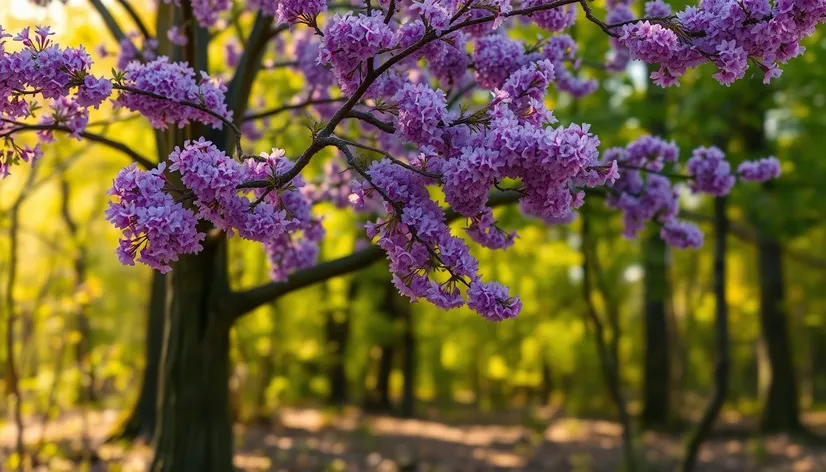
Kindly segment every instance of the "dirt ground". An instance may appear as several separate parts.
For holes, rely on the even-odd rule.
[[[271,425],[236,427],[236,465],[244,471],[448,471],[465,472],[488,471],[615,471],[621,469],[620,426],[609,421],[569,418],[552,418],[547,428],[510,425],[505,421],[481,421],[445,422],[365,415],[355,409],[334,413],[311,409],[284,409]],[[699,471],[718,472],[726,471],[817,472],[826,471],[826,444],[811,443],[799,444],[783,436],[753,437],[742,423],[723,421],[719,428],[726,430],[705,443],[700,455]],[[139,445],[127,450],[115,445],[100,445],[117,420],[117,411],[88,413],[85,425],[81,414],[69,414],[49,423],[44,432],[40,422],[34,421],[26,427],[26,441],[32,451],[41,443],[40,455],[44,460],[38,471],[81,471],[77,463],[61,457],[68,450],[83,451],[83,430],[88,431],[88,443],[100,458],[88,471],[144,471],[149,457],[149,448]],[[642,445],[648,471],[674,471],[681,453],[681,438],[670,434],[650,433],[643,436]],[[13,426],[0,427],[0,445],[3,457],[12,449],[15,434]],[[826,415],[810,415],[805,419],[813,429],[822,431],[826,426]]]

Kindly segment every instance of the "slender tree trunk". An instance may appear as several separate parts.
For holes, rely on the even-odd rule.
[[[810,338],[811,354],[811,363],[812,367],[811,372],[812,396],[812,400],[815,405],[821,405],[826,403],[826,329],[822,326],[811,327],[808,331]]]
[[[328,368],[328,377],[331,390],[329,400],[332,405],[342,405],[348,402],[348,388],[344,362],[349,339],[350,323],[349,307],[342,309],[329,309],[326,322],[328,350],[330,361]],[[352,300],[355,296],[357,288],[356,278],[351,283],[348,299]]]
[[[803,428],[800,421],[799,399],[794,365],[789,341],[788,320],[785,304],[782,261],[782,249],[778,241],[761,233],[758,237],[760,288],[760,311],[762,334],[762,341],[767,356],[769,377],[765,383],[761,381],[761,395],[763,399],[763,409],[761,419],[761,430],[768,432],[800,432]]]
[[[592,328],[596,344],[599,363],[605,385],[618,413],[619,421],[622,427],[622,445],[626,470],[630,472],[637,470],[637,460],[631,420],[623,392],[617,364],[618,359],[612,357],[611,348],[606,341],[605,329],[601,318],[598,313],[592,298],[591,270],[597,256],[595,246],[591,238],[590,219],[585,210],[581,213],[582,219],[582,252],[583,256],[582,271],[583,275],[582,282],[583,293],[586,304],[586,324]]]
[[[281,320],[280,313],[280,308],[273,303],[270,309],[270,313],[273,319],[273,328],[270,334],[270,350],[258,360],[261,366],[256,395],[254,416],[255,420],[263,423],[267,423],[271,421],[273,412],[268,410],[267,400],[267,390],[271,381],[276,374],[276,359],[278,350],[279,334]]]
[[[145,343],[145,366],[137,399],[125,420],[120,423],[110,435],[109,441],[118,440],[124,440],[131,441],[137,439],[150,443],[154,436],[157,412],[158,379],[164,335],[164,316],[166,300],[166,289],[167,277],[159,272],[153,270],[150,299],[147,309],[147,321]]]
[[[654,230],[644,243],[642,256],[645,274],[643,295],[644,319],[644,365],[641,422],[644,428],[665,428],[670,420],[671,378],[671,350],[669,346],[668,312],[667,305],[669,298],[668,273],[668,248]],[[662,136],[667,135],[667,90],[659,87],[649,87],[646,93],[651,112],[645,125],[652,134]]]
[[[670,411],[670,360],[669,337],[667,326],[667,300],[668,296],[667,271],[667,261],[668,255],[666,246],[658,234],[652,233],[645,243],[643,249],[644,277],[644,328],[645,336],[643,390],[643,405],[641,419],[645,428],[662,428],[668,425]]]
[[[371,407],[381,411],[388,411],[392,409],[392,403],[390,395],[390,382],[395,354],[395,348],[391,345],[384,345],[380,347],[380,353],[378,361],[378,368],[376,386],[374,398]]]
[[[404,382],[402,394],[401,415],[408,418],[415,416],[415,392],[417,372],[416,366],[417,358],[417,351],[414,322],[411,304],[406,300],[401,298],[398,294],[394,294],[395,306],[397,311],[402,318],[404,324],[402,340],[403,351],[402,362],[402,369]]]
[[[714,374],[714,385],[712,395],[696,428],[692,433],[686,445],[684,458],[680,468],[682,472],[692,471],[696,465],[697,457],[702,442],[707,438],[718,415],[726,399],[729,380],[729,345],[727,305],[725,284],[726,278],[726,237],[728,230],[728,222],[726,214],[726,197],[715,198],[715,246],[714,269],[714,288],[716,304],[716,313],[715,320],[716,328],[715,341],[717,352],[717,357]]]
[[[378,369],[377,373],[375,390],[367,394],[365,405],[368,409],[373,409],[379,411],[390,411],[392,408],[392,404],[390,392],[390,383],[394,362],[396,355],[396,345],[395,338],[390,339],[384,339],[379,347]],[[384,284],[381,302],[378,307],[380,316],[382,316],[390,323],[394,323],[398,315],[395,302],[396,290],[392,283],[388,280]]]
[[[160,367],[157,422],[155,432],[155,453],[150,470],[154,472],[219,472],[232,471],[233,444],[229,406],[229,333],[231,321],[221,313],[221,300],[228,292],[225,241],[208,243],[201,255],[183,256],[168,276],[164,326],[164,340]]]
[[[550,364],[545,356],[543,356],[541,368],[542,379],[539,391],[540,395],[540,405],[546,406],[550,404],[550,398],[554,387],[552,374]]]

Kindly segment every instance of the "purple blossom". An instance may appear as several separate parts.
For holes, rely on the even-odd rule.
[[[77,104],[82,107],[88,107],[99,108],[99,105],[111,95],[112,91],[112,84],[110,80],[103,78],[97,78],[91,75],[86,75],[82,85],[78,87],[78,91],[76,97]]]
[[[692,156],[687,163],[687,171],[693,178],[691,185],[692,190],[716,196],[722,196],[727,195],[735,183],[735,178],[731,173],[730,164],[725,160],[725,156],[719,148],[715,147],[706,148],[701,147],[694,150]]]
[[[171,43],[177,45],[181,46],[185,46],[188,42],[188,38],[185,32],[180,26],[174,25],[167,32],[167,37]]]
[[[177,261],[180,254],[194,254],[200,252],[202,248],[200,242],[206,236],[196,230],[196,219],[190,210],[186,209],[162,189],[167,185],[163,173],[166,165],[162,162],[157,168],[146,172],[137,170],[135,164],[123,169],[117,175],[109,194],[116,198],[110,202],[106,214],[107,220],[123,232],[117,252],[120,262],[132,266],[136,260],[164,273],[172,269],[170,263]]]
[[[530,19],[541,28],[554,32],[562,31],[570,27],[575,23],[576,17],[576,10],[569,5],[558,7],[552,9],[542,10],[535,12],[530,15]],[[553,0],[524,0],[522,4],[522,8],[528,8],[553,3]]]
[[[280,23],[296,24],[298,23],[315,24],[315,17],[327,8],[325,0],[279,0],[276,12],[276,20]]]
[[[441,144],[443,135],[443,127],[449,124],[448,120],[446,100],[443,91],[432,89],[425,84],[412,84],[408,83],[393,97],[393,101],[398,104],[397,131],[398,135],[411,142],[421,146],[437,146]]]
[[[703,244],[703,233],[694,225],[690,223],[679,221],[672,221],[664,224],[660,231],[661,238],[668,244],[673,247],[680,249],[694,248],[695,249],[700,248]]]
[[[470,287],[467,292],[468,300],[468,307],[476,311],[489,321],[497,322],[502,320],[516,317],[521,310],[522,306],[520,299],[509,295],[507,287],[495,282],[485,283],[477,280],[471,283]]]
[[[201,26],[206,27],[214,26],[217,21],[220,14],[230,9],[231,5],[231,0],[191,0],[193,14],[195,18]]]
[[[116,105],[141,113],[149,119],[153,127],[164,129],[169,124],[175,124],[182,127],[193,121],[198,121],[218,128],[222,127],[221,121],[209,114],[190,106],[178,103],[184,101],[200,104],[227,119],[232,115],[227,109],[224,96],[227,89],[223,83],[202,73],[200,80],[196,80],[194,71],[184,63],[170,63],[167,57],[161,57],[149,63],[131,62],[124,72],[123,85],[162,96],[166,99],[159,99],[136,93],[125,91],[114,101]]]
[[[525,53],[524,45],[520,42],[499,34],[494,34],[476,40],[473,55],[473,60],[476,66],[476,79],[480,86],[489,89],[500,88],[510,74],[518,69]]]
[[[319,64],[330,64],[334,75],[343,92],[348,94],[354,92],[366,70],[365,61],[374,56],[380,51],[392,48],[396,43],[396,36],[391,27],[384,23],[383,15],[379,10],[370,15],[361,14],[356,15],[348,11],[343,15],[335,14],[327,23],[319,50]]]
[[[747,161],[743,162],[738,166],[737,173],[741,180],[755,182],[764,182],[779,177],[781,173],[781,168],[780,163],[775,157],[772,156],[754,161]]]

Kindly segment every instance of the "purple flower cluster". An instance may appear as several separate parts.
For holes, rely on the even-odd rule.
[[[132,61],[137,60],[149,61],[154,60],[157,56],[158,41],[153,38],[143,38],[139,32],[131,32],[119,42],[120,49],[118,53],[117,68],[120,70],[125,69]],[[136,45],[138,39],[142,41],[140,50]]]
[[[781,169],[780,162],[774,157],[768,157],[753,161],[742,162],[738,167],[737,172],[741,180],[755,182],[764,182],[779,177],[781,173]]]
[[[437,146],[443,142],[444,127],[449,125],[446,100],[443,91],[433,89],[424,84],[412,84],[407,83],[392,99],[398,104],[398,112],[396,124],[397,134],[404,139],[419,146]]]
[[[576,10],[570,5],[538,11],[531,14],[530,19],[539,27],[552,32],[559,32],[571,27],[575,23],[576,17]],[[524,0],[522,3],[522,8],[529,8],[541,5],[553,3],[555,0]]]
[[[121,263],[134,266],[135,259],[164,273],[171,270],[170,263],[177,261],[180,254],[196,254],[202,249],[201,242],[205,235],[196,230],[197,221],[193,213],[174,200],[172,196],[164,191],[168,181],[164,176],[165,164],[161,163],[156,169],[149,171],[138,171],[135,164],[121,170],[114,180],[113,186],[109,193],[116,198],[110,203],[106,213],[107,220],[123,232],[117,252]]]
[[[14,142],[13,132],[22,124],[18,120],[30,117],[34,109],[40,107],[45,102],[51,105],[41,112],[40,124],[67,127],[73,137],[79,138],[88,123],[88,107],[96,108],[111,95],[112,86],[110,81],[90,75],[91,57],[83,48],[61,48],[50,40],[51,32],[48,27],[38,27],[33,36],[29,28],[25,28],[12,39],[23,47],[13,52],[6,50],[6,38],[13,37],[0,27],[0,119],[0,132],[2,136],[4,149],[0,152],[0,179],[8,174],[10,166],[19,160],[34,163],[41,153],[39,147],[20,146]],[[49,141],[53,139],[52,130],[46,129],[39,134],[42,140]]]
[[[408,161],[407,168],[389,159],[373,163],[366,172],[366,181],[353,183],[351,201],[357,208],[374,199],[383,200],[387,215],[368,225],[367,232],[387,253],[396,286],[411,299],[424,298],[445,309],[467,304],[488,319],[496,321],[514,316],[521,307],[518,299],[509,297],[504,286],[481,283],[476,260],[470,256],[467,244],[452,234],[444,221],[444,213],[428,193],[426,186],[440,182],[446,201],[453,210],[467,217],[470,223],[465,231],[472,240],[487,248],[503,249],[513,245],[515,235],[499,228],[487,203],[489,193],[502,178],[522,180],[522,207],[527,213],[544,218],[569,218],[573,210],[582,204],[585,194],[577,187],[602,185],[617,178],[616,165],[600,163],[597,149],[599,141],[585,124],[554,128],[547,125],[556,121],[544,104],[546,90],[556,77],[555,63],[542,54],[526,55],[520,44],[495,34],[479,39],[475,56],[477,72],[490,79],[488,85],[495,85],[491,102],[486,108],[459,116],[448,113],[444,95],[422,83],[403,85],[392,101],[398,110],[395,122],[398,137],[422,150]],[[517,56],[500,53],[495,44],[518,45]],[[480,58],[492,58],[491,62],[508,63],[506,67],[478,67]],[[438,272],[447,272],[447,280],[435,278]],[[536,61],[519,64],[532,56]]]
[[[689,224],[680,222],[676,218],[679,212],[679,195],[669,179],[657,173],[663,170],[666,164],[676,165],[679,157],[679,150],[676,145],[653,136],[644,136],[631,143],[625,148],[612,148],[605,151],[603,159],[614,160],[619,164],[621,171],[620,177],[609,187],[609,194],[606,202],[609,207],[618,209],[623,213],[624,235],[630,238],[635,237],[645,226],[648,221],[654,220],[665,227],[672,228],[670,232],[662,231],[663,238],[668,242],[682,241],[677,247],[687,247],[686,243],[693,243],[692,247],[699,247],[702,243],[701,233]],[[678,238],[677,234],[700,234],[699,239],[695,237]]]
[[[315,17],[327,8],[325,0],[280,0],[276,9],[276,13],[277,21],[281,23],[298,24],[298,23],[315,24]]]
[[[630,50],[621,43],[619,39],[615,37],[611,37],[609,41],[611,47],[606,65],[607,70],[614,72],[621,72],[625,70],[631,58]],[[630,2],[625,0],[618,2],[609,2],[607,8],[606,23],[611,24],[625,22],[636,18],[630,7]],[[648,11],[650,4],[661,3],[657,0],[657,2],[646,2],[646,11]]]
[[[521,311],[522,304],[519,298],[509,296],[507,287],[495,282],[488,283],[484,283],[480,281],[474,281],[468,290],[468,306],[489,320],[494,321],[501,321],[506,319],[513,318]]]
[[[731,167],[724,154],[718,147],[701,147],[694,150],[690,159],[688,160],[686,168],[689,174],[692,178],[691,185],[692,190],[696,192],[706,193],[715,196],[722,196],[727,195],[735,183],[735,178],[731,173]]]
[[[192,10],[193,15],[200,25],[206,28],[214,26],[218,19],[219,15],[231,8],[232,4],[231,0],[191,0]]]
[[[204,236],[193,232],[198,218],[204,219],[230,235],[237,234],[244,238],[263,243],[273,265],[272,274],[275,279],[282,280],[295,270],[314,264],[318,253],[318,243],[325,235],[320,221],[312,216],[310,198],[302,190],[304,183],[300,177],[294,178],[287,187],[275,191],[253,190],[251,200],[240,190],[245,182],[277,178],[293,166],[280,149],[240,163],[230,158],[210,142],[202,138],[197,141],[187,141],[183,148],[176,148],[169,158],[169,171],[179,174],[182,187],[171,184],[162,175],[166,163],[149,172],[137,172],[133,166],[121,171],[111,193],[121,198],[111,205],[109,220],[125,233],[119,253],[124,260],[134,260],[137,248],[148,239],[149,244],[139,260],[164,271],[169,270],[168,263],[177,260],[177,254],[199,252],[201,248],[197,243]],[[143,214],[132,208],[153,205],[164,211],[159,218],[150,210],[151,219],[127,220],[134,214]],[[198,217],[173,199],[173,194],[183,201],[191,200]],[[135,200],[130,198],[132,185],[139,187],[142,200]],[[177,232],[182,232],[181,245],[167,240]],[[156,226],[170,223],[169,236],[164,228]],[[183,228],[184,222],[192,228]]]
[[[469,286],[467,304],[489,320],[498,321],[504,318],[501,311],[495,311],[491,305],[508,307],[510,318],[517,314],[521,305],[517,299],[507,297],[507,291],[472,290],[473,286],[486,287],[479,279],[478,262],[470,254],[469,248],[463,240],[453,235],[446,224],[443,210],[430,198],[426,187],[432,180],[409,169],[400,166],[387,159],[372,164],[367,172],[369,180],[362,185],[362,189],[353,189],[362,198],[379,195],[384,199],[388,216],[367,224],[367,233],[370,238],[378,238],[377,244],[386,252],[395,285],[402,294],[414,300],[424,298],[444,309],[456,308],[466,303],[461,291],[461,285]],[[437,274],[446,273],[447,280],[438,281]]]
[[[512,232],[508,233],[497,226],[491,208],[486,208],[477,216],[470,218],[470,224],[465,230],[468,235],[473,241],[482,246],[491,249],[506,249],[514,244],[516,237],[516,232]]]
[[[744,2],[737,0],[703,0],[698,7],[691,6],[678,13],[676,20],[645,21],[623,26],[620,41],[629,48],[633,57],[649,63],[659,63],[661,68],[650,76],[660,86],[675,85],[686,70],[711,61],[719,70],[714,76],[722,85],[728,85],[744,76],[750,59],[762,70],[766,84],[781,73],[780,66],[803,52],[800,41],[814,32],[815,26],[826,18],[826,4],[819,0],[755,0]],[[653,13],[665,13],[668,9],[658,5],[651,8]]]
[[[182,127],[195,120],[219,128],[223,125],[220,120],[210,114],[180,102],[187,102],[199,104],[228,120],[231,116],[225,103],[226,86],[221,82],[201,73],[201,79],[197,81],[195,71],[184,63],[171,63],[167,57],[161,57],[149,63],[131,62],[124,71],[122,85],[164,97],[163,99],[123,90],[114,102],[117,105],[140,113],[149,119],[153,127],[163,129],[172,124]]]
[[[512,73],[521,66],[523,56],[525,56],[525,49],[522,42],[509,38],[503,34],[492,34],[476,40],[473,55],[473,60],[476,67],[476,81],[483,88],[492,89],[500,87],[508,77]]]
[[[96,107],[108,97],[106,81],[88,74],[93,60],[83,48],[61,48],[48,38],[52,34],[48,28],[44,27],[37,28],[35,35],[31,36],[29,28],[23,29],[13,40],[22,43],[23,47],[20,51],[10,52],[6,51],[4,38],[12,37],[0,27],[0,113],[11,118],[26,117],[29,113],[29,104],[38,96],[48,99],[56,99],[69,95],[71,89],[76,88],[82,105]]]
[[[366,72],[366,61],[380,52],[394,47],[397,40],[395,33],[391,27],[385,24],[381,11],[376,11],[369,15],[363,14],[355,15],[349,11],[342,15],[337,14],[329,20],[324,30],[324,35],[320,46],[319,63],[330,64],[337,82],[345,94],[353,93],[357,88],[361,79]]]

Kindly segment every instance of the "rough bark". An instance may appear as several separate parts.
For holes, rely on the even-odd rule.
[[[160,365],[157,417],[154,446],[155,454],[150,468],[151,472],[223,472],[232,470],[233,445],[229,404],[229,330],[232,322],[221,301],[228,293],[225,240],[208,242],[202,253],[194,256],[183,256],[167,278],[166,305],[164,315],[164,341]]]

